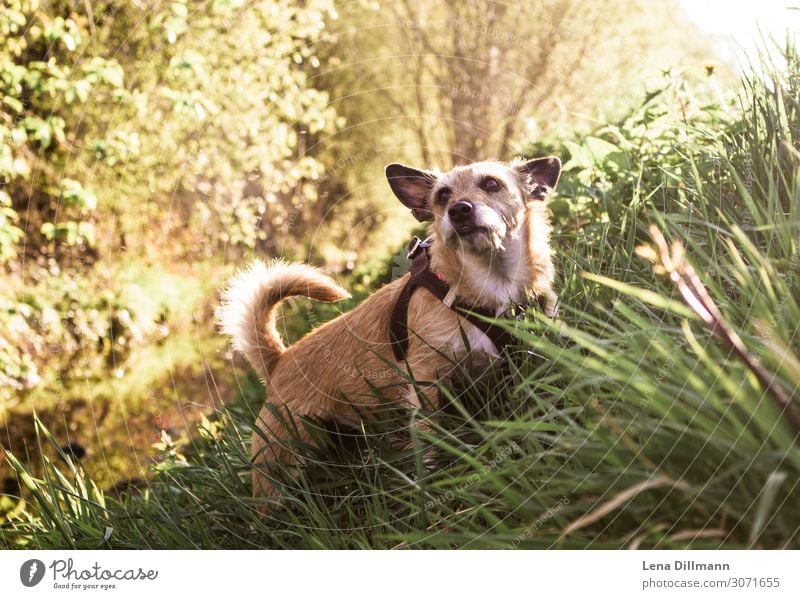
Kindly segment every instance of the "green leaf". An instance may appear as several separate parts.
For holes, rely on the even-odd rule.
[[[50,222],[46,222],[41,225],[40,232],[49,242],[53,240],[55,236],[55,227],[54,223]]]
[[[787,472],[776,471],[771,473],[768,477],[760,493],[750,532],[749,540],[750,544],[754,544],[758,539],[761,534],[770,514],[770,510],[773,508],[777,495],[787,478]]]
[[[3,103],[7,106],[13,110],[18,113],[22,113],[24,107],[21,101],[11,96],[3,96]]]
[[[585,279],[592,281],[616,290],[624,294],[659,308],[690,319],[694,320],[698,317],[692,310],[679,301],[670,299],[656,292],[631,285],[603,276],[587,272],[582,272],[581,276]]]
[[[591,155],[595,164],[602,165],[608,156],[612,154],[620,151],[617,146],[600,138],[591,136],[587,136],[584,141],[584,145],[589,154]]]

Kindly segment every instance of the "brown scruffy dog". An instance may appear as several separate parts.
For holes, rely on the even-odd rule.
[[[270,478],[269,463],[297,464],[298,457],[287,442],[287,415],[325,419],[349,419],[358,411],[372,409],[380,404],[373,390],[381,387],[383,395],[417,409],[425,399],[437,407],[436,385],[466,353],[465,334],[470,352],[498,356],[498,350],[484,333],[423,288],[412,294],[406,323],[410,334],[404,363],[395,359],[389,337],[389,323],[395,302],[408,279],[409,274],[382,287],[354,309],[312,331],[287,349],[276,330],[277,307],[284,298],[297,295],[329,303],[348,297],[348,293],[322,272],[306,264],[256,261],[232,279],[223,294],[218,316],[223,332],[231,337],[234,349],[244,354],[265,382],[269,405],[261,409],[252,443],[254,496],[275,498],[278,493]],[[459,305],[480,307],[500,316],[532,295],[540,297],[550,294],[554,271],[549,242],[550,225],[545,200],[558,182],[561,165],[556,157],[506,163],[491,161],[473,163],[442,173],[392,164],[385,169],[390,185],[395,194],[419,221],[430,221],[430,268],[449,285]],[[299,424],[290,433],[309,441],[308,432]],[[416,389],[408,384],[407,371],[420,383]]]

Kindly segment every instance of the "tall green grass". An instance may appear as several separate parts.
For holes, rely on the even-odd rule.
[[[621,121],[605,125],[571,146],[560,200],[554,205],[561,299],[559,318],[550,319],[532,311],[517,332],[524,345],[510,357],[508,369],[475,377],[463,372],[441,390],[447,406],[437,414],[384,411],[351,431],[298,422],[314,429],[318,447],[297,445],[309,458],[300,473],[283,473],[285,507],[264,519],[250,497],[248,440],[262,392],[256,380],[243,381],[241,396],[211,417],[185,447],[163,439],[163,457],[149,482],[134,488],[101,493],[78,465],[43,464],[41,476],[15,456],[7,456],[25,488],[24,501],[0,528],[0,544],[11,547],[213,548],[419,548],[800,547],[800,444],[773,398],[776,387],[797,402],[800,379],[800,218],[800,61],[794,48],[788,47],[785,69],[745,80],[737,105],[727,106],[677,80],[664,85]],[[636,255],[636,248],[650,244],[647,226],[652,224],[685,247],[686,256],[720,310],[724,324],[737,334],[772,384],[765,389],[751,369],[686,304],[670,280]],[[412,447],[403,450],[413,418],[430,420],[434,432],[411,435]]]

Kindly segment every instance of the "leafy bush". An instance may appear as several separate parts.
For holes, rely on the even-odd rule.
[[[309,139],[333,131],[337,121],[326,94],[312,86],[307,73],[318,63],[313,46],[321,38],[325,18],[335,13],[329,0],[302,3],[282,1],[189,3],[154,0],[145,3],[14,0],[0,5],[0,270],[0,395],[4,402],[0,419],[8,407],[27,400],[29,390],[50,385],[55,378],[67,380],[116,369],[139,343],[156,341],[166,313],[157,302],[129,302],[124,272],[131,264],[157,270],[168,255],[175,271],[187,271],[179,262],[188,255],[193,263],[262,245],[299,251],[301,235],[286,225],[303,205],[315,202],[316,190],[307,183],[324,169],[313,153],[304,149]]]

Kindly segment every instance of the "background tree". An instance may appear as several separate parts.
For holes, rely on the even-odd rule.
[[[620,116],[641,91],[645,80],[667,68],[697,67],[710,50],[674,2],[654,3],[638,0],[583,2],[572,0],[540,0],[522,3],[506,3],[483,0],[362,1],[339,4],[339,18],[329,26],[330,43],[321,48],[323,67],[319,80],[345,124],[328,142],[324,155],[340,160],[336,184],[347,183],[346,190],[333,189],[329,201],[338,207],[333,227],[347,229],[339,245],[346,253],[374,243],[381,253],[400,244],[412,222],[386,191],[382,174],[384,165],[395,160],[447,169],[454,164],[489,158],[508,159],[533,140],[551,136],[556,131],[590,128],[595,118]]]

